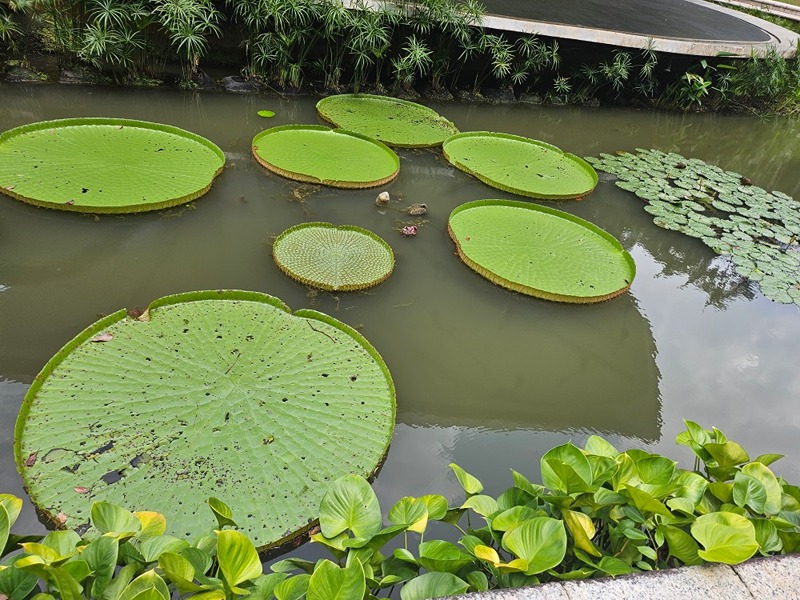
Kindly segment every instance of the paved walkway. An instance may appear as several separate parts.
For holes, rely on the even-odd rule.
[[[693,600],[800,600],[800,554],[790,555],[753,559],[737,566],[715,565],[682,568],[623,577],[551,583],[533,587],[471,594],[459,596],[459,600]]]
[[[721,53],[748,56],[754,51],[760,55],[773,47],[786,56],[794,56],[800,36],[786,29],[754,17],[701,0],[560,0],[549,2],[538,0],[484,0],[487,12],[483,25],[495,29],[539,34],[550,37],[572,39],[632,48],[644,48],[651,44],[660,51],[701,56],[716,56]]]

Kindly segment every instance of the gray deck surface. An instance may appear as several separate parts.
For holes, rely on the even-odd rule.
[[[614,31],[651,37],[686,39],[705,41],[766,42],[772,38],[768,33],[756,25],[716,10],[711,6],[680,0],[483,0],[488,14],[536,21]]]

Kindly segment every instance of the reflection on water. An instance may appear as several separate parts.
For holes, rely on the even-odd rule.
[[[119,307],[144,307],[157,296],[209,287],[251,289],[277,295],[295,309],[312,306],[359,328],[387,360],[398,390],[398,430],[376,487],[385,508],[402,495],[433,492],[458,495],[446,465],[454,460],[483,479],[491,493],[509,486],[507,466],[536,477],[540,455],[551,446],[599,432],[621,447],[648,447],[680,458],[672,441],[686,418],[717,426],[757,454],[771,450],[789,455],[775,467],[788,477],[800,481],[800,459],[796,445],[800,419],[793,403],[800,394],[796,339],[800,339],[800,316],[796,308],[772,304],[746,283],[726,272],[726,265],[697,240],[655,228],[638,199],[605,180],[585,202],[555,205],[596,223],[620,239],[636,260],[638,273],[630,294],[599,305],[571,306],[536,300],[496,287],[460,263],[445,230],[447,216],[457,204],[482,198],[512,198],[454,170],[434,151],[401,151],[401,176],[386,187],[398,201],[382,212],[373,205],[376,191],[309,190],[266,173],[250,158],[249,141],[262,127],[298,122],[317,123],[312,100],[157,91],[0,86],[0,130],[36,120],[85,115],[137,118],[171,123],[209,137],[225,151],[229,163],[209,194],[190,205],[155,214],[92,217],[42,210],[0,196],[0,473],[0,490],[22,493],[11,455],[14,418],[28,385],[49,357],[86,325]],[[549,141],[579,155],[646,147],[674,150],[748,174],[756,184],[800,197],[798,121],[546,107],[500,107],[433,104],[463,129],[506,131]],[[283,276],[271,261],[269,241],[285,228],[308,219],[357,224],[377,232],[394,247],[396,271],[384,284],[361,294],[314,294]],[[398,210],[412,202],[426,202],[430,211],[416,239],[402,238],[395,228],[409,217]],[[28,507],[19,527],[30,530],[37,525]],[[265,107],[277,113],[268,123],[254,114]]]

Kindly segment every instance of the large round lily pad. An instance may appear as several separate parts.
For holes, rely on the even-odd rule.
[[[273,257],[278,267],[295,280],[310,286],[329,291],[349,291],[369,288],[382,282],[390,275],[394,267],[394,255],[390,246],[381,238],[375,234],[359,227],[347,225],[338,227],[329,223],[313,222],[291,227],[278,236],[273,245]]]
[[[448,229],[460,256],[467,265],[494,283],[515,291],[550,300],[575,303],[589,303],[607,300],[628,291],[635,275],[635,265],[632,258],[614,237],[591,223],[564,212],[523,202],[499,200],[481,200],[460,205],[450,215]]]
[[[24,202],[55,209],[95,213],[130,213],[161,209],[190,201],[204,194],[226,163],[222,151],[210,141],[200,136],[172,126],[133,120],[104,118],[80,118],[33,123],[0,133],[0,191]]]
[[[252,152],[257,161],[269,170],[290,179],[342,188],[366,188],[382,185],[394,179],[399,172],[399,158],[392,150],[383,144],[357,133],[315,125],[287,125],[272,128],[257,134],[252,141]]]
[[[164,514],[174,535],[194,537],[215,525],[204,501],[212,495],[231,505],[238,526],[261,548],[273,546],[307,530],[316,518],[320,500],[330,482],[347,473],[371,476],[379,466],[393,434],[396,392],[383,359],[359,333],[331,317],[308,309],[292,312],[278,299],[254,292],[208,291],[169,296],[153,302],[144,315],[134,319],[121,310],[91,325],[59,351],[37,376],[25,398],[16,426],[15,449],[17,464],[33,502],[51,518],[63,511],[67,528],[87,523],[92,501],[105,500],[136,510],[154,510]]]
[[[344,94],[327,97],[319,101],[316,107],[321,117],[339,127],[366,135],[391,146],[402,147],[429,147],[441,145],[444,140],[459,132],[454,124],[440,115],[432,109],[416,103],[394,98],[364,94]]]
[[[508,192],[541,199],[570,199],[581,198],[589,194],[597,184],[597,174],[587,162],[552,145],[528,138],[504,133],[480,132],[466,132],[449,137],[443,144],[444,157],[456,167],[475,176],[488,185]]]

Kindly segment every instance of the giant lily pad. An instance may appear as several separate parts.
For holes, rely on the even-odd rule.
[[[366,135],[391,146],[402,147],[429,147],[441,145],[444,140],[459,132],[454,124],[431,109],[416,103],[394,98],[364,94],[344,94],[324,98],[318,102],[316,108],[321,117],[339,127]]]
[[[210,141],[190,132],[166,125],[123,119],[99,118],[79,118],[33,123],[0,133],[0,191],[24,202],[55,209],[96,213],[130,213],[161,209],[190,201],[204,194],[221,171],[225,161],[222,151]]]
[[[523,202],[499,200],[481,200],[460,205],[450,215],[448,229],[459,255],[468,266],[494,283],[514,291],[550,300],[575,303],[591,303],[610,299],[627,291],[635,275],[635,265],[631,257],[614,237],[591,223],[564,212]]]
[[[308,530],[316,518],[320,501],[329,484],[348,472],[368,477],[375,472],[388,447],[394,426],[395,398],[391,377],[381,357],[360,334],[333,318],[309,309],[292,313],[279,299],[253,292],[207,290],[157,299],[140,318],[129,317],[124,310],[99,320],[74,338],[47,363],[28,391],[17,421],[15,447],[17,464],[33,502],[53,520],[62,511],[70,528],[87,522],[92,501],[103,500],[140,510],[155,510],[165,515],[174,535],[194,537],[214,526],[204,501],[212,495],[231,505],[237,525],[260,547],[270,547]]]
[[[686,158],[678,154],[637,148],[633,153],[623,152],[618,155],[602,154],[596,158],[588,158],[597,168],[618,176],[617,186],[633,193],[647,202],[644,209],[654,216],[654,224],[701,240],[716,253],[730,256],[736,273],[757,283],[765,296],[777,302],[800,304],[800,204],[789,196],[778,191],[769,192],[755,185],[738,173],[724,170],[695,158]]]
[[[290,228],[279,235],[273,245],[273,257],[278,267],[295,280],[310,286],[329,291],[351,291],[371,287],[384,281],[392,272],[394,265],[394,255],[390,246],[381,238],[368,230],[349,225],[338,227],[329,223],[314,222],[301,224]]]
[[[480,132],[466,132],[449,137],[443,144],[444,157],[456,167],[475,176],[488,185],[508,192],[541,199],[575,199],[588,195],[597,184],[597,174],[587,162],[552,145],[525,137],[502,133]]]
[[[252,152],[257,161],[271,171],[290,179],[342,188],[366,188],[382,185],[394,179],[399,172],[399,158],[392,150],[383,144],[360,134],[313,125],[286,125],[272,128],[257,134],[252,141]]]

